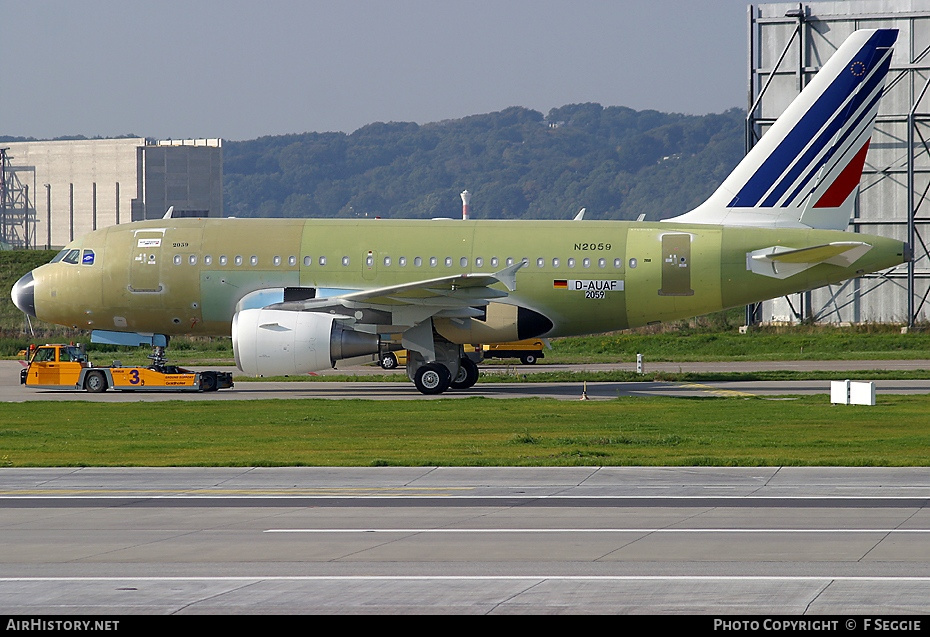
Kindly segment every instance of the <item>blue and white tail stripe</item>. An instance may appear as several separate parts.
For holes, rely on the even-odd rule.
[[[792,205],[811,180],[831,159],[835,160],[825,172],[829,175],[843,159],[848,160],[846,151],[860,148],[870,139],[871,127],[868,123],[874,121],[882,91],[876,90],[867,104],[861,108],[853,121],[833,144],[827,146],[829,138],[820,145],[811,147],[798,162],[794,170],[799,166],[807,166],[806,174],[799,180],[793,175],[795,188],[788,197],[780,202],[782,207]],[[828,135],[835,136],[835,129],[841,127],[842,121],[836,121],[821,135],[825,137]],[[775,205],[770,196],[762,205]],[[819,147],[818,154],[813,157],[810,156]],[[818,155],[820,159],[814,162]]]
[[[733,225],[746,225],[843,228],[847,226],[864,159],[891,63],[892,48],[898,33],[893,29],[858,30],[849,37],[712,196],[697,209],[668,221]]]
[[[891,53],[888,32],[893,43],[897,31],[881,30],[875,33],[851,61],[842,68],[829,87],[806,112],[728,205],[733,206],[748,207],[757,206],[764,196],[763,207],[774,206],[789,187],[797,183],[798,178],[827,147],[839,131],[845,129],[848,134],[861,119],[851,119],[857,114],[864,117],[863,104],[880,96],[890,63]]]

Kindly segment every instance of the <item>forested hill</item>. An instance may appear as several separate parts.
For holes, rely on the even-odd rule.
[[[474,219],[528,218],[570,219],[583,207],[591,219],[634,219],[643,213],[649,221],[683,213],[703,201],[721,182],[744,154],[744,113],[738,109],[702,116],[687,116],[586,103],[553,108],[548,115],[518,107],[487,114],[421,125],[414,123],[373,123],[352,133],[312,133],[265,137],[247,141],[224,141],[224,205],[227,216],[430,218],[461,215],[461,190],[472,192],[471,215]]]

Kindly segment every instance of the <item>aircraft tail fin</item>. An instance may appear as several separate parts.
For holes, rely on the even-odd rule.
[[[857,30],[846,40],[709,199],[693,211],[665,221],[746,226],[846,229],[851,217],[861,176],[897,34],[897,29]]]

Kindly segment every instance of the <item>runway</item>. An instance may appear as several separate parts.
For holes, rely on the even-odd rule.
[[[913,614],[930,612],[930,469],[864,468],[423,468],[100,468],[0,469],[0,608],[17,615],[415,614],[581,614],[814,615]],[[18,385],[18,362],[0,361],[0,401],[87,400],[127,401],[292,398],[426,399],[405,382],[237,382],[236,389],[208,394],[32,391]],[[465,392],[447,392],[442,399],[478,395],[501,398],[543,396],[576,401],[584,388],[590,400],[606,400],[621,395],[768,395],[830,392],[826,380],[721,383],[482,383]],[[877,393],[928,393],[930,381],[878,381]],[[875,369],[926,369],[927,361],[877,361]],[[824,362],[801,362],[788,368],[823,369]],[[385,373],[375,368],[359,368],[359,375]],[[729,369],[730,364],[697,364]]]
[[[594,613],[840,615],[927,613],[930,606],[930,468],[458,468],[398,468],[0,469],[0,608],[13,615],[156,614],[394,613],[519,614]]]
[[[631,371],[630,364],[566,365],[541,365],[510,367],[511,372],[533,373],[545,371],[571,371],[582,377],[576,382],[480,382],[469,390],[449,391],[437,396],[425,396],[416,391],[411,382],[381,382],[375,378],[389,373],[374,366],[352,366],[319,373],[316,381],[236,381],[234,389],[208,393],[142,391],[120,392],[111,390],[99,395],[75,390],[37,390],[19,385],[19,371],[22,367],[18,361],[0,361],[0,402],[83,400],[106,402],[124,402],[184,400],[323,399],[428,400],[482,396],[493,398],[516,398],[543,397],[564,400],[577,400],[584,396],[589,399],[611,399],[620,396],[776,396],[790,394],[830,394],[830,381],[712,381],[696,383],[661,382],[585,382],[583,374],[618,369]],[[711,371],[822,370],[918,370],[930,368],[930,360],[890,360],[886,361],[809,361],[773,362],[657,363],[651,366],[652,371]],[[930,394],[930,380],[878,380],[875,393]],[[337,382],[321,380],[332,374],[355,374],[360,380]],[[505,366],[482,367],[483,376],[490,377],[509,368]],[[209,368],[231,371],[235,368],[214,367]]]

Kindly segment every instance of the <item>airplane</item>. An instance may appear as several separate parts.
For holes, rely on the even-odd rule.
[[[162,353],[173,335],[231,336],[237,368],[250,376],[297,375],[333,367],[338,360],[402,348],[408,350],[407,375],[421,393],[431,395],[475,385],[478,368],[463,352],[463,343],[491,343],[607,332],[695,316],[804,291],[896,266],[912,258],[911,247],[894,239],[847,232],[897,32],[892,28],[854,31],[708,200],[688,213],[658,222],[574,220],[563,221],[326,219],[195,219],[167,217],[98,229],[68,244],[52,261],[23,276],[10,291],[15,304],[28,315],[50,322],[92,331],[90,341],[151,346]]]

